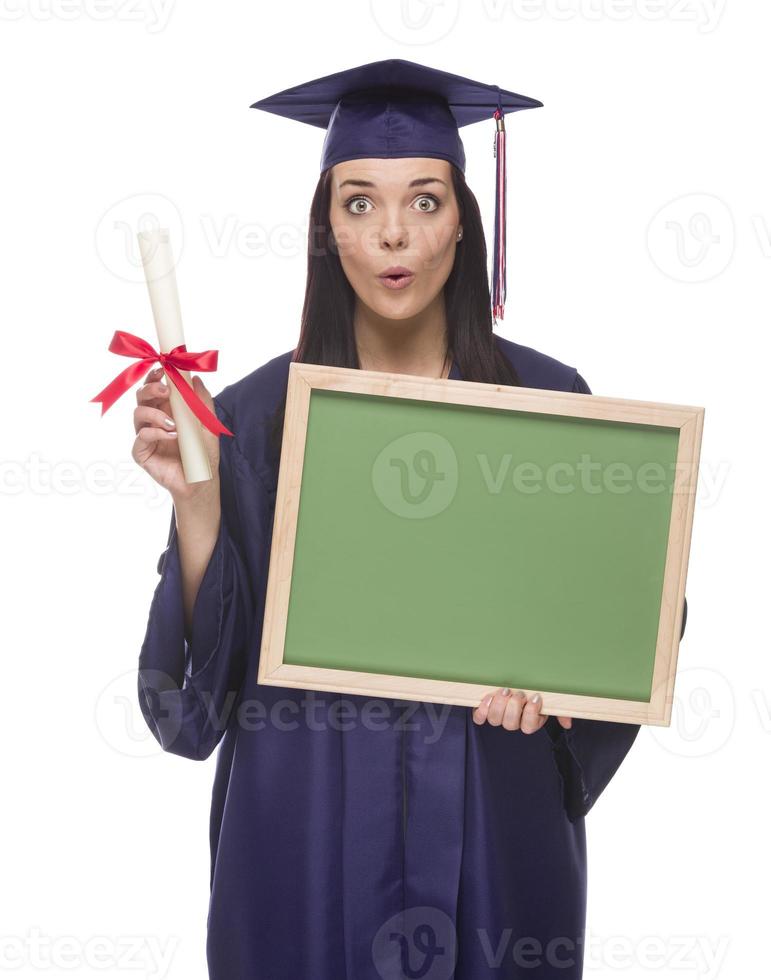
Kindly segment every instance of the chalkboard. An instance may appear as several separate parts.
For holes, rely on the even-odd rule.
[[[472,705],[500,685],[543,694],[543,713],[663,725],[670,719],[703,418],[703,408],[552,391],[291,363],[258,682],[285,686]]]

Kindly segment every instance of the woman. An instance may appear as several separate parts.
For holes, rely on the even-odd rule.
[[[298,344],[212,397],[199,377],[192,379],[196,391],[236,436],[222,440],[203,430],[215,478],[207,483],[185,484],[166,391],[155,369],[136,398],[134,459],[172,494],[174,510],[140,656],[139,698],[146,721],[165,750],[193,759],[206,759],[219,743],[211,815],[211,891],[207,953],[213,980],[326,980],[419,977],[467,980],[582,976],[586,889],[585,817],[630,748],[640,726],[539,715],[539,703],[516,691],[493,691],[474,708],[261,686],[256,681],[288,368],[290,360],[591,393],[574,367],[493,334],[484,237],[479,209],[463,175],[455,121],[448,123],[440,102],[429,99],[430,128],[420,136],[421,101],[385,102],[370,92],[364,99],[337,94],[311,213],[306,295]],[[449,76],[414,65],[412,84],[433,98]],[[386,62],[356,70],[358,84],[398,64],[401,79],[409,62]],[[370,142],[401,122],[413,145]]]

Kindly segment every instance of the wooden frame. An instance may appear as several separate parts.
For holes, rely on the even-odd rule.
[[[482,684],[286,664],[283,659],[310,400],[314,389],[396,397],[582,418],[665,426],[679,429],[677,457],[651,696],[649,702],[543,691],[542,714],[665,726],[670,723],[690,545],[704,412],[704,408],[522,387],[517,387],[291,362],[290,368],[258,676],[258,683],[288,687],[475,706],[492,688]]]

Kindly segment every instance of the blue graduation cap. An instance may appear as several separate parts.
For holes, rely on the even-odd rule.
[[[327,130],[320,159],[320,171],[342,161],[362,158],[429,157],[447,159],[465,173],[466,158],[458,128],[489,118],[495,119],[496,199],[492,278],[492,310],[494,319],[503,319],[506,289],[505,233],[506,227],[505,113],[542,106],[540,101],[491,85],[402,59],[387,59],[338,72],[289,88],[255,102],[250,106]]]

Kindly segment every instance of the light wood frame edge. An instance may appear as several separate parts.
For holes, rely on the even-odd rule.
[[[310,400],[313,388],[445,402],[449,403],[673,427],[679,429],[678,450],[651,698],[648,702],[543,691],[542,714],[665,726],[670,723],[692,528],[704,412],[702,407],[447,379],[434,379],[396,373],[345,369],[306,363],[290,362],[284,424],[258,673],[258,683],[296,688],[474,706],[492,689],[486,685],[385,674],[283,664],[283,657]]]

